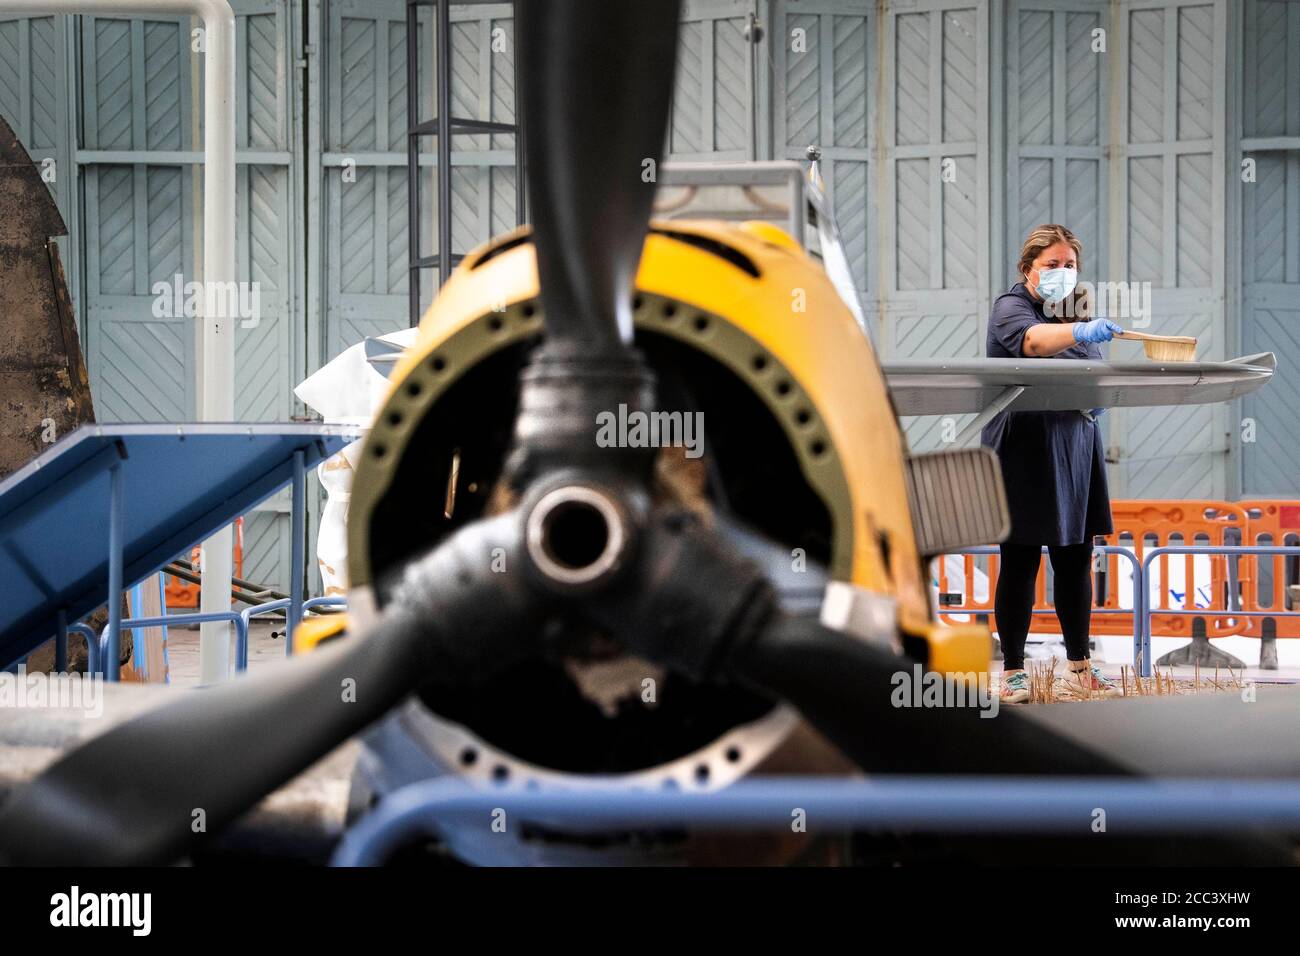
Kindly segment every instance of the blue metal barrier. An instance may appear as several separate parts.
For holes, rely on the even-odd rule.
[[[1143,587],[1141,632],[1143,636],[1140,659],[1142,676],[1148,677],[1152,674],[1151,633],[1151,618],[1153,613],[1164,615],[1243,617],[1300,617],[1300,612],[1289,612],[1272,609],[1265,611],[1246,611],[1235,609],[1220,611],[1204,608],[1180,609],[1152,608],[1148,599],[1147,588]],[[1300,556],[1300,547],[1255,545],[1245,546],[1205,545],[1164,546],[1151,549],[1145,552],[1142,560],[1143,580],[1149,579],[1151,562],[1162,555],[1205,555],[1252,556],[1273,555]],[[1230,595],[1230,601],[1235,600],[1236,595]]]
[[[280,610],[292,608],[292,599],[280,599],[247,608],[240,613],[245,627],[237,640],[236,653],[236,671],[241,672],[247,670],[248,640],[251,618]],[[298,617],[300,621],[303,614],[316,607],[328,606],[346,608],[347,600],[344,596],[330,595],[310,599],[302,603],[301,612]],[[286,617],[286,633],[285,640],[286,656],[292,656],[293,628]]]
[[[162,626],[176,626],[215,621],[229,621],[236,626],[236,671],[243,672],[247,667],[248,636],[251,617],[289,608],[292,603],[290,599],[282,599],[248,608],[242,611],[175,614],[125,620],[119,623],[122,630]],[[109,655],[110,636],[108,625],[97,638],[92,628],[85,624],[68,625],[67,630],[81,630],[87,637],[89,658],[88,667],[89,672],[101,672],[103,666],[115,659]],[[328,606],[346,608],[347,598],[340,596],[325,596],[310,599],[302,603],[302,613],[317,607]],[[109,680],[117,680],[120,672],[120,652],[114,664],[104,676]],[[292,652],[292,646],[286,635],[287,654]]]
[[[224,621],[234,624],[238,641],[247,642],[247,625],[238,611],[222,612],[204,612],[136,618],[120,622],[120,628],[138,628],[182,625]],[[111,639],[111,624],[105,626],[98,639],[99,648],[98,663],[103,663],[102,671],[107,681],[118,681],[120,674],[120,653],[111,653],[115,643]],[[101,671],[101,667],[91,665],[91,672]],[[92,638],[87,643],[96,643]]]
[[[328,606],[346,609],[347,605],[347,598],[340,595],[330,595],[308,599],[303,605],[303,611],[305,612],[314,608]]]
[[[796,811],[802,809],[808,830],[835,831],[874,828],[900,828],[932,833],[1090,833],[1097,807],[1105,807],[1108,834],[1250,831],[1268,828],[1300,832],[1300,805],[1294,780],[1271,780],[994,777],[894,776],[865,780],[819,777],[752,778],[718,791],[695,793],[673,790],[478,788],[458,779],[425,780],[393,792],[348,830],[335,851],[332,866],[379,866],[410,841],[455,829],[460,836],[482,832],[481,848],[499,864],[510,864],[511,845],[491,829],[503,809],[513,833],[526,821],[581,831],[691,825],[714,829],[788,832]]]
[[[255,616],[290,607],[291,602],[288,598],[248,608],[242,612],[215,612],[174,614],[124,620],[119,623],[122,630],[163,626],[177,626],[214,621],[228,621],[236,626],[236,671],[246,670],[250,619]],[[87,623],[67,625],[66,631],[78,630],[86,636],[88,648],[88,672],[103,673],[107,680],[116,681],[120,673],[120,653],[114,658],[110,653],[110,626],[106,626],[98,636]],[[328,606],[346,608],[347,598],[340,596],[325,596],[310,599],[302,603],[303,613],[317,607]],[[63,639],[66,657],[66,633]],[[292,650],[291,644],[287,644],[288,652]]]
[[[1219,555],[1247,557],[1269,555],[1300,556],[1300,547],[1254,545],[1244,546],[1211,545],[1163,546],[1146,550],[1140,561],[1132,549],[1120,546],[1094,545],[1094,553],[1119,554],[1125,556],[1133,567],[1133,603],[1134,631],[1133,648],[1134,660],[1144,678],[1153,674],[1153,657],[1151,647],[1153,614],[1193,616],[1254,617],[1300,617],[1300,611],[1285,611],[1273,609],[1262,611],[1246,611],[1235,609],[1216,610],[1207,608],[1187,609],[1152,607],[1149,592],[1152,561],[1163,555]],[[1000,550],[992,545],[947,552],[951,554],[996,555]],[[1092,614],[1131,613],[1123,608],[1094,608]],[[957,609],[954,613],[979,613]],[[1236,595],[1230,595],[1230,602],[1236,603]],[[944,554],[933,559],[942,562]]]
[[[248,628],[252,617],[290,608],[292,604],[291,599],[281,599],[245,609],[241,614],[245,623],[245,630],[242,638],[237,642],[236,665],[237,671],[247,670]],[[310,599],[302,603],[302,614],[316,607],[328,606],[343,608],[347,607],[347,600],[344,596],[330,595]],[[286,628],[286,656],[292,656],[292,647],[293,630]]]
[[[74,623],[66,627],[67,632],[76,631],[80,632],[86,640],[87,648],[87,673],[92,674],[99,672],[100,667],[99,638],[91,626],[85,623]],[[65,640],[65,665],[63,669],[66,670],[66,637]]]
[[[244,624],[242,635],[237,638],[235,660],[235,668],[237,673],[247,670],[248,646],[248,635],[251,629],[251,621],[253,617],[287,609],[292,603],[290,599],[280,599],[245,608],[240,614]],[[289,638],[286,633],[286,643]]]
[[[1139,658],[1139,653],[1143,645],[1144,635],[1144,622],[1143,609],[1148,591],[1144,585],[1146,569],[1131,549],[1122,546],[1106,545],[1093,545],[1093,553],[1116,554],[1125,557],[1133,567],[1133,595],[1134,607],[1131,612],[1127,609],[1096,607],[1092,609],[1092,614],[1133,614],[1134,622],[1133,644],[1135,661],[1140,659],[1147,660],[1149,656]],[[981,546],[950,552],[938,556],[933,560],[942,561],[946,554],[998,555],[1001,551],[995,546]],[[945,613],[981,613],[959,608]],[[1049,549],[1044,545],[1042,552],[1047,553]]]

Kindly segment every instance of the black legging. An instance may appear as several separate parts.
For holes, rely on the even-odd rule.
[[[1024,668],[1024,650],[1032,616],[1036,579],[1041,561],[1041,546],[1004,543],[1000,547],[1001,557],[995,595],[995,619],[1004,658],[1004,670]],[[1089,658],[1089,630],[1092,600],[1091,564],[1092,546],[1090,542],[1065,546],[1049,546],[1049,556],[1054,575],[1053,589],[1055,608],[1069,660],[1080,661]]]

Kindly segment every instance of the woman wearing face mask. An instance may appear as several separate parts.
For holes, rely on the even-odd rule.
[[[1076,411],[1015,411],[998,414],[983,430],[982,443],[996,451],[1001,462],[1011,514],[1011,533],[1001,546],[994,615],[1004,658],[1001,698],[1008,703],[1027,701],[1030,688],[1024,666],[1024,650],[1031,619],[1042,546],[1048,546],[1054,577],[1054,602],[1068,657],[1066,677],[1107,696],[1119,691],[1090,661],[1089,631],[1092,599],[1091,558],[1093,537],[1113,532],[1101,435],[1095,414]],[[1076,285],[1082,245],[1066,227],[1055,224],[1036,227],[1025,240],[1018,263],[1020,280],[995,301],[989,321],[986,351],[988,357],[1082,359],[1102,359],[1099,343],[1109,341],[1121,327],[1103,318],[1088,320],[1088,299]]]

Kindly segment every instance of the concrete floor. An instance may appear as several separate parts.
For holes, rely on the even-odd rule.
[[[199,627],[169,627],[168,632],[168,657],[171,685],[179,687],[194,687],[199,683]],[[270,623],[254,619],[250,626],[248,659],[250,672],[267,662],[285,659],[285,646],[282,634],[284,622]],[[232,636],[231,643],[231,658],[234,659],[234,640]]]
[[[1262,681],[1300,682],[1300,640],[1279,640],[1279,670],[1264,671],[1257,667],[1259,641],[1247,638],[1226,638],[1213,641],[1213,645],[1241,658],[1247,665],[1244,677]],[[190,687],[198,685],[199,669],[198,654],[199,632],[197,627],[187,628],[173,627],[169,629],[168,652],[172,686]],[[249,669],[255,670],[266,662],[284,659],[283,622],[271,623],[254,619],[250,628]],[[1101,669],[1109,675],[1118,677],[1121,665],[1131,662],[1131,638],[1102,637]],[[1054,652],[1059,659],[1064,660],[1064,646],[1053,635],[1033,634],[1028,650],[1030,657],[1050,657]],[[1153,641],[1153,649],[1157,657],[1185,643],[1184,639],[1155,637]],[[1193,668],[1175,668],[1175,677],[1191,677]],[[991,669],[1000,673],[1001,661],[995,661]],[[233,660],[234,642],[232,637],[231,650]]]
[[[1265,670],[1258,668],[1260,641],[1246,637],[1228,637],[1211,640],[1212,646],[1235,656],[1245,664],[1245,671],[1235,671],[1237,677],[1264,682],[1300,682],[1300,640],[1278,639],[1278,670]],[[1131,665],[1133,660],[1133,643],[1130,637],[1102,636],[1100,652],[1094,652],[1094,660],[1106,675],[1117,678],[1122,665]],[[1063,642],[1059,634],[1033,633],[1026,648],[1027,657],[1045,659],[1054,655],[1063,662],[1066,656]],[[1158,661],[1161,656],[1186,644],[1188,639],[1153,636],[1152,641],[1153,656]],[[1173,669],[1175,678],[1191,678],[1195,672],[1194,667],[1178,667]],[[1213,668],[1201,668],[1201,677],[1213,677]],[[1000,660],[993,662],[991,671],[1000,672],[1002,664]]]

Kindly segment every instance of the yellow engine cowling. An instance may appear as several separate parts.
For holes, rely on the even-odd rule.
[[[978,626],[940,627],[934,620],[908,507],[904,468],[905,444],[874,351],[822,269],[789,236],[771,224],[676,220],[652,223],[636,280],[636,328],[671,336],[709,354],[747,381],[782,426],[806,479],[828,509],[833,524],[830,576],[896,599],[900,631],[928,642],[928,667],[945,673],[987,670],[991,643],[986,629]],[[398,467],[407,439],[440,394],[468,369],[498,349],[542,330],[535,257],[526,227],[486,244],[468,255],[425,314],[417,340],[400,359],[392,375],[392,390],[370,433],[354,483],[349,514],[349,563],[353,609],[363,621],[373,610],[370,519]]]

